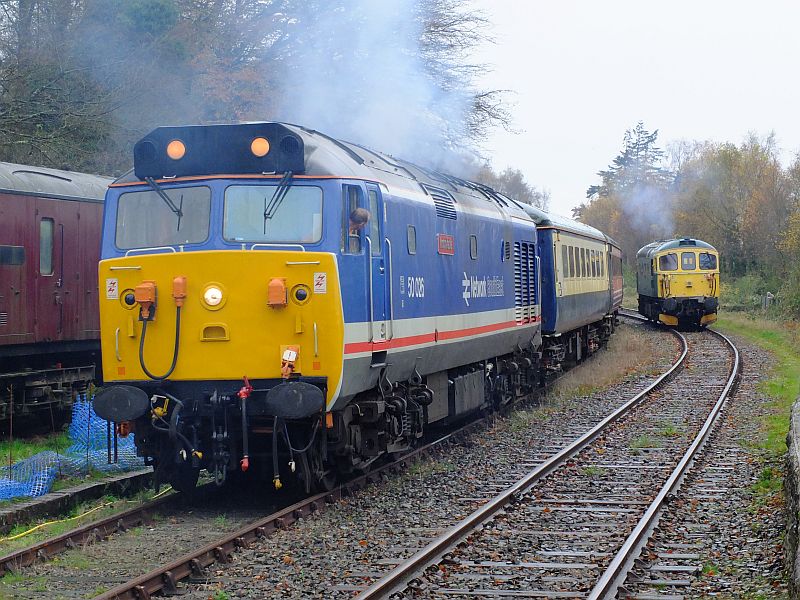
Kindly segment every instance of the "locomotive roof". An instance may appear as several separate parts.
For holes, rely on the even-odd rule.
[[[454,201],[470,208],[491,205],[497,210],[527,220],[531,218],[523,204],[511,199],[488,186],[427,168],[354,143],[338,140],[312,129],[292,124],[264,122],[232,125],[214,125],[158,128],[139,141],[134,149],[134,170],[119,178],[116,183],[133,183],[149,177],[240,174],[257,176],[267,173],[291,170],[296,174],[326,177],[349,177],[384,183],[389,189],[400,188],[412,194],[421,194],[446,204]],[[187,145],[202,144],[208,145],[181,168],[178,161],[169,159],[165,150],[170,140],[179,140]],[[255,134],[269,139],[268,154],[256,160],[250,153],[250,143]],[[288,137],[293,143],[284,146]],[[241,150],[230,150],[234,145]],[[231,157],[231,152],[239,155]]]
[[[692,238],[674,238],[676,239],[662,240],[649,243],[640,249],[637,253],[637,257],[651,257],[658,253],[672,249],[681,248],[692,248],[717,250],[713,246],[701,240]]]
[[[76,172],[47,168],[0,162],[0,193],[8,193],[60,199],[102,202],[108,185],[112,182],[112,178]]]
[[[578,234],[583,236],[605,241],[614,246],[620,247],[613,239],[597,229],[586,224],[562,216],[547,212],[532,206],[525,206],[524,209],[531,217],[535,222],[538,227],[549,227]]]

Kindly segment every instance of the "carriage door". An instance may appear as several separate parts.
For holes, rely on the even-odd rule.
[[[380,191],[376,185],[367,184],[368,206],[370,217],[367,227],[367,235],[368,241],[367,248],[369,252],[371,297],[370,318],[371,322],[370,329],[372,342],[380,342],[387,341],[390,335],[387,323],[387,299],[386,295],[387,267],[387,250],[388,244],[384,243],[384,209]]]

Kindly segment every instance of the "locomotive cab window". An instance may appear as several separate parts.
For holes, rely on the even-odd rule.
[[[365,224],[354,222],[353,217],[361,208],[362,214],[368,214],[364,208],[363,193],[360,187],[355,185],[343,185],[343,233],[341,249],[344,252],[352,254],[360,254],[362,251]]]
[[[681,252],[681,270],[695,270],[696,266],[696,257],[695,253],[691,252]]]
[[[475,235],[470,235],[470,256],[472,260],[476,260],[478,255],[477,238]]]
[[[225,189],[225,199],[223,233],[226,241],[266,243],[316,243],[322,239],[322,189],[315,186],[291,186],[281,196],[277,185],[232,185]]]
[[[717,259],[716,255],[709,253],[705,252],[701,252],[699,255],[699,268],[703,270],[715,270],[717,267]]]
[[[39,271],[40,275],[53,275],[53,249],[54,227],[54,220],[49,218],[43,218],[40,222],[40,242]]]
[[[210,213],[211,193],[210,188],[204,186],[162,190],[171,201],[171,206],[154,190],[139,191],[124,193],[119,197],[116,228],[116,246],[121,249],[162,247],[193,243],[201,243],[208,238]]]
[[[0,245],[0,266],[6,265],[11,266],[15,266],[22,265],[25,260],[25,248],[22,246]]]
[[[678,265],[677,256],[675,253],[668,253],[659,257],[659,271],[674,271],[678,269]]]
[[[407,243],[408,253],[411,255],[415,255],[417,251],[416,240],[416,231],[414,226],[408,224],[407,229]]]

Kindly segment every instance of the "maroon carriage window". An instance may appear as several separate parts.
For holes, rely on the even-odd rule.
[[[25,259],[25,248],[22,246],[0,245],[0,265],[17,266],[23,264]]]
[[[40,242],[39,265],[39,271],[40,275],[53,275],[53,256],[54,220],[49,218],[43,218],[40,222]]]

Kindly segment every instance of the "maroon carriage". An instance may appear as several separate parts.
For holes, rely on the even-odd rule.
[[[36,409],[49,408],[60,411],[68,407],[79,393],[93,380],[99,347],[98,292],[97,272],[104,194],[111,179],[79,173],[0,162],[0,420],[7,421],[11,415],[33,414]]]

